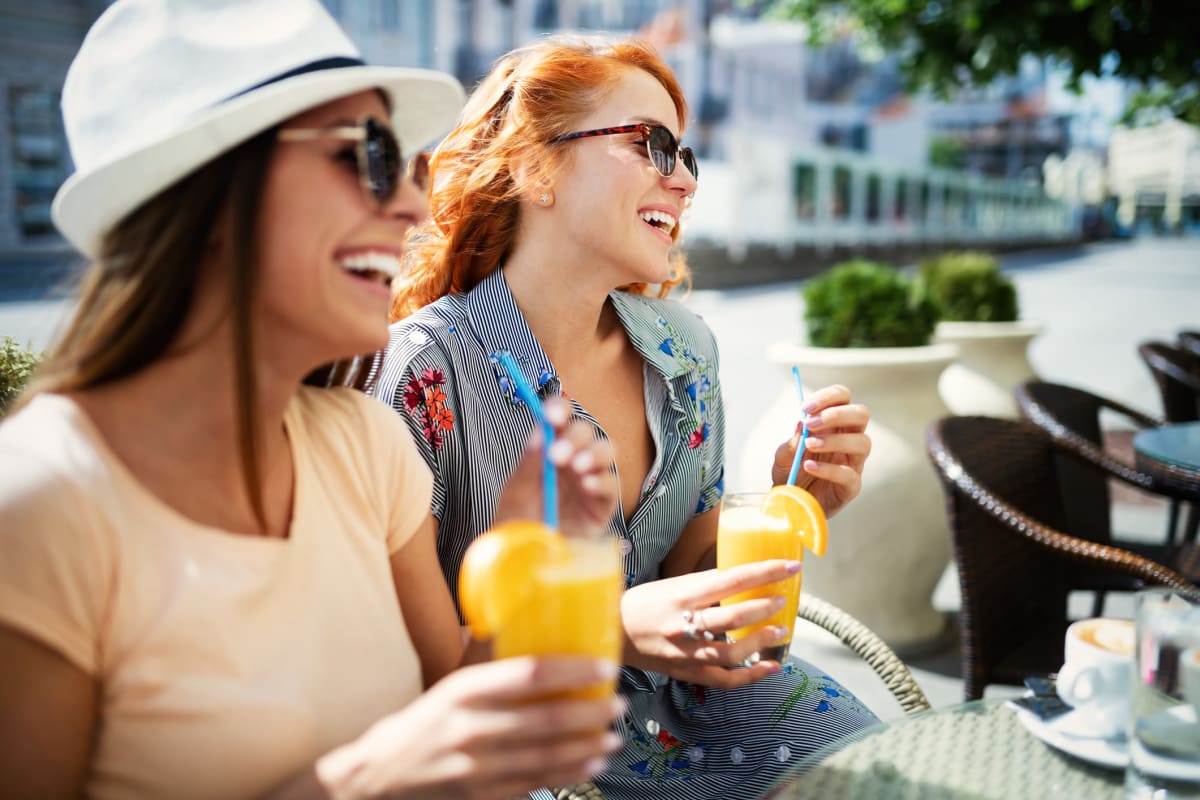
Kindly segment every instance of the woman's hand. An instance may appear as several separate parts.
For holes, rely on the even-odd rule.
[[[402,710],[382,719],[355,741],[320,758],[306,786],[296,785],[281,796],[296,797],[323,791],[334,797],[457,798],[509,800],[540,786],[568,785],[585,780],[603,769],[606,757],[620,747],[620,737],[609,728],[624,712],[624,701],[612,696],[601,699],[545,699],[550,695],[616,680],[616,668],[612,663],[576,657],[522,657],[467,667],[452,673]]]
[[[659,672],[700,685],[729,689],[752,683],[780,670],[780,663],[773,661],[761,661],[745,668],[735,669],[754,653],[780,642],[787,632],[784,628],[768,626],[735,643],[724,642],[719,634],[767,619],[784,605],[784,597],[775,597],[751,600],[720,607],[712,605],[722,599],[754,587],[782,580],[798,573],[802,564],[797,561],[770,560],[723,570],[708,570],[646,583],[627,590],[623,595],[621,609],[625,638],[625,662],[632,666]],[[706,630],[717,636],[711,642],[701,635]],[[690,624],[685,618],[685,612],[690,612]]]
[[[573,420],[569,403],[561,398],[549,398],[544,404],[544,411],[555,433],[555,442],[550,449],[550,460],[558,469],[560,523],[564,533],[594,535],[603,532],[616,510],[619,490],[612,447],[609,441],[597,438],[591,425],[583,420]],[[540,519],[542,515],[542,433],[536,426],[528,438],[521,460],[506,483],[498,501],[493,524],[510,519]]]
[[[832,517],[860,493],[862,470],[872,445],[866,431],[870,415],[865,405],[850,403],[850,389],[840,385],[833,385],[814,392],[802,408],[807,418],[809,434],[805,447],[804,459],[796,484],[811,492],[821,504],[827,516]],[[786,483],[802,432],[803,422],[798,424],[793,435],[776,450],[772,471],[772,485]]]

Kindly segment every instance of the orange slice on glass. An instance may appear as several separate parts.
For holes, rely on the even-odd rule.
[[[503,622],[525,605],[533,587],[530,577],[533,571],[544,565],[570,560],[570,548],[557,532],[538,521],[518,520],[497,525],[476,538],[466,551],[459,573],[459,601],[472,635],[476,640],[492,637]]]
[[[805,489],[790,485],[779,485],[770,489],[765,495],[761,506],[764,513],[773,516],[787,519],[792,528],[797,531],[805,547],[818,557],[825,555],[828,541],[828,526],[825,512],[815,497]]]

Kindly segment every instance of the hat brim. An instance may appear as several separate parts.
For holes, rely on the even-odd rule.
[[[452,128],[464,102],[463,88],[453,77],[429,70],[362,66],[307,73],[266,85],[230,100],[181,125],[180,129],[154,142],[126,152],[104,164],[74,173],[57,192],[52,208],[53,221],[66,238],[85,256],[96,258],[103,235],[121,219],[151,197],[222,154],[276,124],[317,105],[375,87],[389,95],[392,105],[392,123],[403,150],[410,154]]]

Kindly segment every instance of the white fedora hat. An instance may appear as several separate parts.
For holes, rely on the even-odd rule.
[[[357,49],[317,0],[118,0],[104,12],[88,33],[67,74],[62,96],[64,123],[76,172],[60,187],[52,207],[55,223],[68,240],[84,254],[95,258],[105,232],[139,205],[211,160],[266,129],[309,108],[366,89],[379,88],[391,98],[395,131],[405,152],[413,152],[452,127],[465,97],[461,85],[451,76],[429,70],[365,66]]]

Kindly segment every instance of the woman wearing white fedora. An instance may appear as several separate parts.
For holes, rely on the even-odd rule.
[[[9,797],[502,797],[595,774],[618,743],[606,728],[621,714],[618,701],[545,701],[536,698],[615,675],[614,666],[583,659],[518,659],[454,669],[464,656],[457,620],[436,560],[430,515],[431,477],[397,415],[354,391],[303,385],[321,366],[385,344],[389,289],[408,229],[426,213],[422,195],[404,173],[402,158],[452,125],[463,95],[454,79],[422,70],[369,68],[316,0],[117,0],[94,25],[72,65],[63,92],[64,119],[77,170],[55,198],[55,223],[91,261],[74,316],[22,402],[0,427],[0,782]],[[602,523],[616,507],[610,457],[559,408],[565,512]],[[536,513],[537,447],[509,484],[507,511]]]

